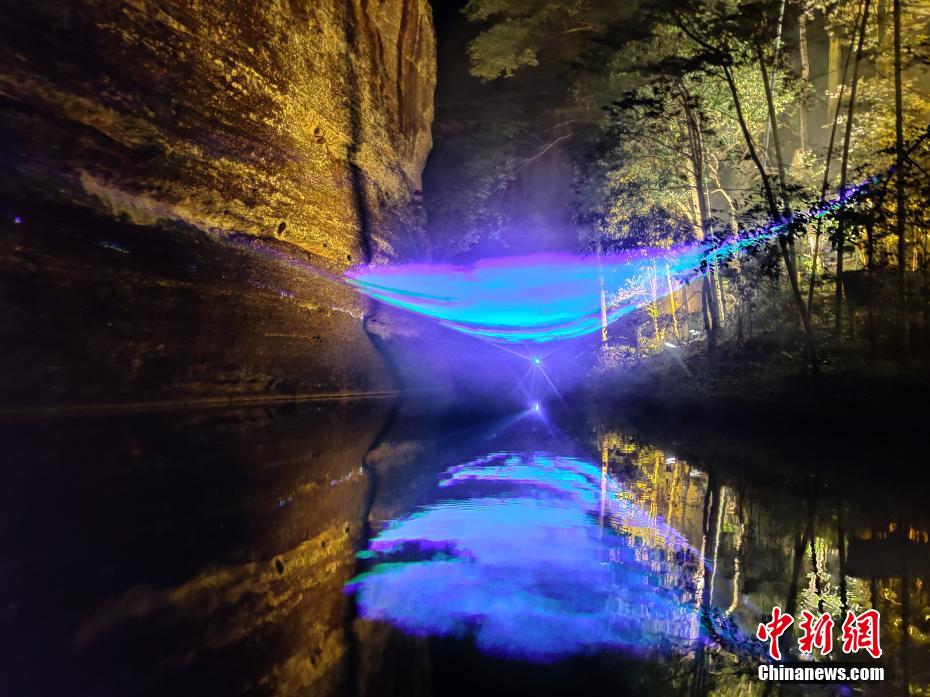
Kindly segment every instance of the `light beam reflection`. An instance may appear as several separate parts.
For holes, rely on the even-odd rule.
[[[446,497],[389,523],[360,555],[371,566],[346,587],[356,594],[360,615],[366,619],[385,621],[412,635],[470,636],[485,653],[545,662],[573,654],[607,650],[641,653],[694,646],[693,619],[696,611],[693,578],[706,562],[682,534],[634,502],[628,490],[613,476],[606,476],[601,467],[581,459],[544,452],[505,452],[492,453],[444,471],[438,486]]]

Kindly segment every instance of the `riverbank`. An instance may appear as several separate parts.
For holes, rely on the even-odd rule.
[[[907,365],[886,360],[870,362],[860,351],[836,350],[824,357],[817,377],[805,365],[801,348],[774,341],[760,340],[739,345],[735,342],[722,343],[711,356],[701,344],[689,349],[669,348],[627,368],[595,371],[586,387],[585,398],[589,409],[620,415],[635,428],[654,437],[684,443],[713,444],[715,451],[731,449],[736,459],[750,447],[781,451],[778,461],[799,453],[814,460],[839,458],[847,466],[865,470],[888,465],[890,459],[900,471],[919,467],[922,459],[915,456],[920,451],[925,419],[921,397],[930,385],[930,366],[914,358]]]

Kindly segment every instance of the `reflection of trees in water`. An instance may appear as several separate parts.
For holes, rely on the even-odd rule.
[[[881,612],[881,642],[891,682],[860,685],[863,694],[883,695],[893,691],[906,694],[905,681],[910,684],[910,694],[930,693],[930,593],[926,581],[930,558],[930,531],[889,520],[874,523],[876,513],[860,506],[844,508],[818,501],[816,493],[787,507],[783,494],[751,487],[744,482],[734,486],[718,484],[711,475],[668,453],[620,432],[606,432],[597,436],[604,476],[619,481],[606,489],[649,512],[643,524],[615,521],[618,540],[634,549],[653,571],[655,583],[677,589],[678,597],[692,610],[687,631],[672,623],[656,627],[674,639],[697,639],[699,626],[712,643],[695,642],[687,689],[701,693],[748,695],[762,692],[762,684],[739,673],[760,656],[751,634],[773,605],[793,606],[796,622],[802,610],[831,613],[838,634],[845,607],[857,613],[873,607]],[[690,560],[659,534],[663,521],[679,530],[699,552]],[[830,660],[864,660],[863,656],[841,654],[837,640]],[[796,623],[787,644],[797,659]],[[796,565],[799,579],[791,583]]]
[[[621,501],[634,504],[647,514],[643,518],[615,517],[608,520],[616,535],[615,544],[624,545],[633,551],[635,557],[648,571],[649,582],[658,588],[671,589],[679,604],[672,616],[651,618],[652,629],[673,641],[691,643],[697,638],[699,601],[705,581],[704,549],[698,547],[688,531],[694,527],[694,516],[700,514],[702,495],[707,485],[706,475],[673,458],[666,458],[660,450],[646,446],[639,447],[630,439],[614,432],[601,436],[600,449],[604,476],[612,479],[613,485],[601,490]],[[670,527],[676,529],[692,544],[686,546],[662,533]],[[650,608],[620,608],[626,612],[649,613]],[[610,549],[611,562],[624,558],[616,549]]]

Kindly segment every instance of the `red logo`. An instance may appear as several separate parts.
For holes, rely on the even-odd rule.
[[[783,613],[778,606],[774,606],[772,612],[772,618],[771,622],[763,624],[759,624],[756,635],[760,641],[770,641],[769,654],[774,660],[781,660],[781,653],[778,644],[778,638],[794,623],[794,618],[789,614]]]
[[[880,614],[877,610],[871,609],[857,615],[849,610],[842,624],[842,652],[848,654],[864,650],[877,660],[882,654],[879,629]],[[828,655],[833,649],[833,640],[834,619],[827,613],[816,616],[804,609],[799,626],[802,633],[798,641],[799,650],[803,653],[812,653],[814,649],[818,649],[822,655]],[[795,621],[791,614],[783,613],[780,607],[774,606],[772,610],[772,621],[758,624],[756,635],[759,640],[769,642],[768,654],[774,660],[779,661],[783,658],[777,641]]]
[[[802,634],[798,643],[800,651],[804,653],[812,653],[814,648],[819,649],[822,655],[827,655],[833,650],[833,633],[834,622],[831,616],[825,613],[816,618],[812,613],[805,610],[801,612],[803,618],[799,624]]]
[[[843,653],[854,653],[864,649],[874,658],[878,658],[882,655],[879,634],[880,613],[876,610],[872,609],[863,612],[857,616],[851,611],[848,612],[842,626],[843,639],[842,648]]]

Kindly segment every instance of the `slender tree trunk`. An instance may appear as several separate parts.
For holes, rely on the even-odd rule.
[[[842,50],[840,41],[840,37],[828,29],[828,62],[827,85],[827,118],[831,114],[835,112],[841,99],[838,92],[840,85],[840,64],[842,56]]]
[[[596,252],[598,260],[598,272],[601,316],[601,342],[606,345],[608,340],[608,327],[607,306],[605,282],[602,260],[602,243],[599,236],[596,245]]]
[[[807,13],[806,0],[802,0],[798,20],[799,50],[800,59],[801,101],[798,112],[799,122],[799,148],[798,155],[795,159],[796,163],[801,164],[808,148],[809,111],[810,105],[810,65],[807,35]]]
[[[897,203],[896,208],[896,230],[898,238],[898,300],[903,319],[903,347],[906,354],[909,349],[909,337],[906,289],[906,253],[905,220],[906,211],[905,198],[905,157],[903,133],[902,68],[901,47],[901,0],[893,0],[894,64],[895,108],[896,162]]]
[[[788,191],[786,172],[780,142],[777,116],[775,112],[773,92],[771,86],[774,82],[774,78],[769,78],[761,45],[757,43],[756,49],[764,84],[768,116],[768,121],[771,125],[772,140],[775,156],[780,191],[782,202],[782,215],[787,222],[791,216],[791,209]],[[788,270],[790,283],[792,288],[798,287],[797,266],[793,238],[789,236],[785,240],[791,260]]]
[[[711,231],[711,216],[706,195],[707,191],[704,168],[704,149],[702,133],[699,120],[691,102],[691,97],[684,85],[679,82],[678,87],[685,116],[688,136],[695,195],[699,213],[702,241]],[[719,314],[714,284],[705,280],[702,284],[702,303],[704,322],[708,340],[708,351],[713,351],[716,346],[719,323]]]
[[[713,291],[709,279],[709,274],[705,274],[702,278],[701,293],[702,304],[701,302],[702,318],[704,327],[707,338],[707,348],[709,353],[713,351],[716,347],[716,328],[711,310]]]
[[[887,0],[877,0],[876,12],[877,32],[876,61],[876,67],[880,75],[884,74],[884,68],[887,64],[888,14],[888,4]]]
[[[814,304],[814,295],[818,264],[818,260],[820,248],[821,232],[821,224],[819,219],[818,221],[812,249],[812,266],[809,280],[807,306],[809,314],[813,314]]]
[[[724,280],[720,272],[720,266],[715,255],[712,270],[712,274],[714,282],[714,290],[717,300],[717,304],[719,312],[719,322],[724,325],[727,321],[728,310],[724,294]]]
[[[712,255],[713,262],[710,266],[709,274],[711,275],[712,289],[714,296],[714,304],[717,311],[717,315],[715,321],[718,328],[726,323],[727,313],[726,305],[723,293],[723,281],[720,275],[719,266],[716,255]],[[708,217],[709,229],[713,226],[707,177],[703,175],[703,195],[705,206],[705,210]],[[703,153],[703,135],[698,123],[698,139]]]
[[[779,14],[775,41],[773,65],[776,65],[781,48],[781,40],[785,14],[786,0],[781,0],[779,8]],[[771,130],[774,126],[774,122],[768,120],[766,124],[763,139],[763,143],[762,150],[767,161],[769,154],[769,141]],[[768,85],[770,90],[774,92],[777,72],[775,68],[772,69],[771,80]]]
[[[675,298],[675,289],[671,278],[669,265],[667,261],[665,264],[665,275],[668,289],[668,293],[670,308],[670,317],[672,321],[674,334],[679,343],[681,343],[681,335],[677,315],[677,310]]]
[[[789,202],[786,174],[780,145],[779,132],[774,105],[773,93],[769,85],[769,78],[763,51],[761,45],[757,43],[755,47],[764,85],[768,117],[772,130],[772,137],[777,168],[777,173],[782,204],[781,215],[787,220],[791,213],[790,200]]]
[[[692,222],[692,228],[697,238],[703,241],[704,237],[704,232],[701,225],[700,213],[701,207],[699,201],[699,195],[697,187],[697,180],[692,171],[691,194],[689,201],[689,206],[691,214],[690,219]],[[693,159],[695,158],[691,158],[691,165],[694,166]]]
[[[752,159],[762,179],[772,218],[777,219],[781,217],[787,218],[790,214],[790,207],[787,195],[787,186],[777,133],[778,132],[771,92],[768,87],[767,76],[761,48],[757,46],[759,60],[762,71],[768,110],[773,126],[773,138],[779,170],[779,178],[782,191],[782,208],[780,212],[766,172],[760,161],[746,123],[736,85],[729,67],[724,67],[725,76],[733,98],[738,121]],[[815,379],[819,374],[819,367],[813,332],[806,305],[801,294],[796,271],[788,243],[784,236],[779,236],[779,243],[795,303],[803,324],[811,369]]]
[[[864,0],[862,21],[858,39],[851,83],[841,167],[840,191],[841,195],[845,192],[847,182],[849,153],[855,109],[860,63],[863,53],[863,46],[868,23],[870,0]],[[836,248],[837,254],[835,300],[834,299],[835,320],[834,333],[838,341],[842,327],[842,312],[843,298],[842,277],[844,262],[845,230],[845,217],[841,216],[839,220],[836,236]]]
[[[830,180],[830,174],[840,111],[844,94],[850,61],[853,52],[851,48],[844,63],[841,83],[839,88],[838,98],[833,106],[833,115],[830,136],[825,161],[824,172],[819,203],[821,207],[825,202]],[[810,314],[813,310],[814,295],[818,254],[820,247],[823,219],[818,217],[816,229],[812,268],[809,282],[808,297],[808,311]],[[854,24],[853,35],[854,41],[858,31],[862,12],[863,0],[860,0]]]
[[[654,337],[657,349],[661,340],[659,324],[658,319],[659,315],[657,273],[655,266],[653,266],[649,279],[649,288],[651,296],[651,301],[650,314],[652,318],[654,331]]]
[[[874,361],[876,354],[876,339],[874,321],[873,294],[874,252],[875,241],[874,240],[874,220],[869,220],[866,225],[866,242],[867,246],[866,269],[866,296],[867,318],[867,329],[869,345],[869,360]]]
[[[809,145],[809,137],[810,81],[810,65],[807,35],[807,13],[806,0],[801,0],[799,9],[798,26],[801,88],[801,102],[798,109],[799,129],[799,146],[793,162],[799,167],[803,167],[806,158]],[[818,244],[810,235],[809,230],[807,236],[812,261],[811,274],[816,273],[816,251]],[[810,306],[808,302],[808,312],[810,312]]]

